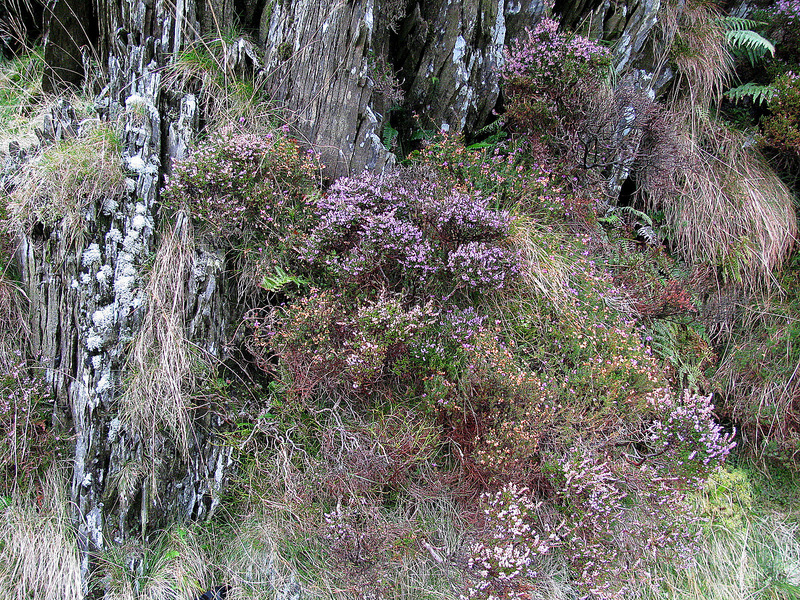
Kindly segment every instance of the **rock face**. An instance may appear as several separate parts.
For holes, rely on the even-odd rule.
[[[422,127],[457,132],[479,129],[490,119],[500,93],[495,67],[503,60],[503,46],[542,16],[546,7],[538,1],[486,0],[447,1],[361,0],[341,1],[225,0],[98,0],[92,5],[99,22],[95,46],[106,78],[97,104],[102,117],[122,123],[126,190],[95,203],[87,211],[88,228],[74,243],[58,228],[24,237],[19,254],[25,288],[30,299],[34,350],[40,356],[59,407],[58,414],[72,425],[76,439],[72,493],[84,562],[84,576],[88,579],[91,552],[177,518],[205,518],[214,511],[232,466],[230,450],[213,442],[222,424],[217,417],[194,410],[189,451],[184,454],[166,437],[159,442],[155,465],[147,441],[120,417],[120,397],[126,385],[128,353],[150,305],[144,268],[159,246],[159,234],[185,225],[160,222],[158,192],[171,157],[181,157],[204,122],[197,96],[165,87],[164,68],[200,36],[213,36],[236,22],[257,40],[256,57],[245,44],[232,44],[232,62],[250,61],[260,72],[267,90],[303,140],[320,152],[330,178],[367,169],[380,171],[395,161],[381,137],[394,109],[422,115]],[[189,341],[218,358],[238,318],[232,269],[222,251],[198,245],[186,270],[182,324]],[[610,23],[609,11],[621,11],[629,16],[615,24],[620,65],[633,60],[655,19],[659,0],[590,6],[565,3],[559,8],[573,20],[587,14],[604,15],[602,23]],[[68,135],[78,127],[63,109],[53,114],[53,137]],[[71,25],[56,25],[50,18],[51,45]],[[55,0],[52,14],[69,9],[79,0]],[[405,97],[400,108],[395,107],[399,87]]]

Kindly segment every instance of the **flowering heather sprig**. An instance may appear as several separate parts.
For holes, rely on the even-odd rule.
[[[472,546],[468,566],[479,578],[460,599],[521,599],[530,597],[526,589],[526,582],[538,575],[534,568],[537,557],[549,553],[557,539],[557,533],[540,528],[537,512],[541,504],[532,500],[529,489],[510,483],[494,494],[484,493],[481,497],[483,512],[487,520],[488,530],[484,540],[477,542]]]
[[[510,225],[509,212],[490,209],[488,199],[455,191],[447,192],[435,184],[426,186],[414,181],[404,180],[400,173],[379,177],[366,172],[355,178],[342,178],[333,185],[327,194],[317,201],[318,225],[311,233],[302,253],[304,260],[326,266],[341,283],[395,286],[400,283],[412,289],[435,279],[455,288],[483,289],[500,287],[517,272],[515,260],[496,244],[507,235]]]
[[[455,280],[459,280],[474,289],[502,289],[508,278],[515,276],[518,272],[517,261],[512,260],[504,249],[481,242],[467,242],[448,255],[447,269]]]
[[[26,363],[18,350],[15,355],[3,357],[2,364],[4,371],[0,376],[0,466],[17,469],[18,475],[34,470],[44,461],[48,459],[48,452],[43,449],[52,440],[47,424],[46,406],[43,402],[47,395],[44,383],[41,379],[34,377],[28,372]]]
[[[272,231],[275,223],[292,211],[303,189],[313,185],[315,173],[319,170],[316,155],[300,151],[297,143],[278,130],[259,136],[228,128],[214,134],[180,160],[174,161],[172,174],[162,191],[162,202],[170,208],[188,208],[192,217],[212,233],[225,236],[253,230]]]
[[[773,7],[773,10],[776,16],[781,17],[786,19],[787,24],[793,25],[800,21],[800,0],[778,0]]]
[[[681,468],[672,468],[668,465],[645,462],[636,464],[581,447],[573,449],[552,468],[553,484],[557,487],[565,522],[562,537],[567,557],[576,573],[576,582],[593,597],[610,600],[625,598],[634,581],[640,580],[652,585],[652,570],[656,562],[667,558],[678,568],[690,566],[699,542],[701,518],[686,499],[687,479],[681,475]]]
[[[558,31],[558,22],[548,18],[539,22],[533,30],[527,29],[527,40],[518,40],[506,51],[505,62],[501,69],[501,75],[505,81],[513,107],[515,101],[522,104],[542,102],[537,110],[558,111],[567,107],[572,96],[578,93],[580,86],[592,82],[598,82],[603,71],[610,63],[610,54],[607,49],[584,37],[576,35],[570,36]],[[571,115],[562,115],[568,119]],[[550,119],[556,115],[550,114]]]
[[[658,453],[668,462],[666,467],[672,473],[690,482],[695,482],[699,478],[703,478],[723,463],[735,445],[733,439],[735,432],[725,433],[722,427],[715,421],[713,416],[714,406],[711,401],[712,396],[702,396],[685,389],[682,397],[676,400],[669,391],[654,395],[651,401],[652,408],[665,417],[654,421],[648,430],[648,442],[654,452]]]
[[[486,331],[485,323],[487,318],[480,314],[472,307],[468,307],[463,309],[453,306],[442,311],[442,317],[443,331],[445,331],[448,338],[460,344],[462,348],[471,350],[475,348],[474,344],[477,336]]]
[[[351,498],[345,506],[340,503],[329,513],[323,515],[325,523],[322,534],[323,538],[329,540],[333,551],[342,560],[358,565],[366,564],[374,560],[385,548],[389,541],[385,525],[380,518],[378,507],[364,498]]]
[[[457,243],[481,240],[485,241],[499,239],[507,235],[510,227],[510,220],[508,211],[493,210],[488,204],[488,199],[478,195],[472,195],[453,191],[444,202],[437,198],[430,198],[422,205],[422,210],[426,217],[430,220],[433,227],[442,238],[453,243]]]
[[[569,36],[558,30],[559,26],[558,22],[548,17],[540,21],[533,30],[526,29],[528,40],[517,40],[512,49],[506,49],[506,60],[501,71],[502,76],[510,83],[525,82],[527,86],[542,88],[554,85],[559,85],[567,88],[589,73],[592,68],[598,69],[602,65],[608,65],[610,55],[609,50],[586,38],[578,35]]]

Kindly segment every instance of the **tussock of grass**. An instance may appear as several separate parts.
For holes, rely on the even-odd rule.
[[[79,136],[59,142],[45,149],[42,154],[28,164],[18,175],[8,208],[12,224],[15,228],[30,233],[37,222],[47,227],[54,227],[60,223],[68,242],[73,243],[86,228],[86,209],[94,202],[105,197],[112,197],[123,192],[125,178],[121,163],[119,141],[113,127],[104,123],[84,123],[83,130]]]
[[[96,581],[96,586],[102,589],[105,600],[188,600],[197,596],[210,587],[208,576],[209,564],[199,536],[194,530],[177,526],[159,535],[157,540],[146,546],[131,543],[113,548],[100,556],[100,566],[103,576]]]
[[[666,28],[674,32],[671,41],[672,58],[677,66],[677,81],[674,87],[677,93],[673,97],[673,102],[679,100],[676,96],[685,92],[687,96],[679,101],[706,113],[711,105],[718,104],[722,97],[722,93],[731,77],[733,69],[733,61],[726,35],[726,31],[718,9],[709,4],[697,3],[667,3],[662,12]]]
[[[515,222],[509,237],[512,248],[518,253],[520,269],[519,277],[527,293],[532,292],[536,295],[549,301],[554,308],[564,308],[569,299],[568,290],[570,286],[570,264],[561,253],[555,251],[559,241],[556,233],[540,231],[530,217],[520,217]]]
[[[64,473],[52,468],[43,484],[40,502],[20,498],[0,500],[0,596],[7,599],[24,600],[32,598],[39,600],[79,600],[83,598],[80,575],[80,565],[76,542],[72,534]]]
[[[19,351],[22,345],[20,340],[28,340],[30,330],[25,303],[25,294],[18,284],[12,280],[7,272],[0,272],[0,370],[8,372],[13,363],[17,363],[18,359],[15,355],[15,351]]]
[[[778,515],[767,515],[748,522],[740,528],[732,529],[712,526],[706,534],[705,542],[694,558],[697,564],[685,570],[675,570],[661,564],[663,582],[658,590],[649,590],[643,597],[661,600],[725,600],[757,598],[770,598],[776,600],[794,600],[800,596],[800,542],[797,527]]]
[[[43,96],[41,85],[42,76],[44,71],[44,59],[42,50],[33,50],[16,59],[7,61],[0,57],[0,139],[6,136],[16,135],[25,131]]]
[[[128,362],[133,376],[121,398],[121,416],[142,439],[151,443],[151,448],[155,449],[157,436],[166,430],[185,457],[188,452],[190,430],[189,399],[193,383],[192,370],[195,360],[185,333],[185,321],[186,303],[185,290],[188,273],[194,259],[194,241],[190,218],[179,212],[172,230],[163,235],[147,287],[148,308]]]
[[[179,54],[167,68],[165,82],[166,87],[188,92],[200,91],[200,100],[204,115],[208,120],[208,130],[213,131],[218,130],[230,123],[247,122],[251,131],[261,124],[266,126],[276,114],[270,105],[264,89],[265,79],[259,51],[255,45],[244,37],[231,36],[199,41]]]
[[[652,204],[662,206],[673,231],[672,237],[683,257],[693,265],[709,264],[719,269],[723,283],[739,286],[747,290],[763,290],[772,286],[775,272],[782,266],[797,238],[797,224],[791,193],[765,162],[752,148],[748,148],[741,134],[716,126],[706,121],[701,135],[692,145],[695,166],[682,174],[682,190],[678,198],[663,197],[655,190],[649,190]]]

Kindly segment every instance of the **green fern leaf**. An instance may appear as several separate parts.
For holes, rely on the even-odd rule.
[[[757,84],[753,82],[748,82],[726,91],[724,95],[730,100],[738,104],[739,101],[750,96],[754,104],[766,104],[779,92],[774,86]]]
[[[730,16],[725,16],[721,21],[726,30],[730,31],[753,30],[760,26],[766,25],[767,23],[760,21],[738,17]]]
[[[399,131],[396,129],[387,121],[384,126],[383,131],[382,141],[385,148],[390,151],[393,150]]]
[[[293,284],[299,287],[304,287],[310,285],[309,281],[302,277],[289,274],[285,270],[280,267],[276,267],[273,276],[264,276],[261,282],[261,287],[270,292],[277,292],[289,285]]]
[[[774,57],[775,47],[770,41],[754,31],[746,29],[740,30],[730,30],[726,32],[726,39],[732,48],[752,52],[751,59],[755,57],[757,59],[762,57],[768,53]]]

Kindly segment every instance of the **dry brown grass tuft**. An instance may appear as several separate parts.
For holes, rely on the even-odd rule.
[[[555,309],[563,309],[570,301],[569,291],[570,285],[570,263],[558,250],[559,240],[557,235],[551,232],[541,231],[531,217],[521,216],[515,220],[510,236],[510,244],[519,257],[521,289],[522,295],[532,295],[548,300]]]
[[[771,289],[775,281],[774,273],[780,269],[795,244],[798,232],[792,193],[742,133],[728,129],[704,117],[691,132],[684,133],[678,146],[684,149],[687,158],[683,162],[687,168],[672,173],[673,185],[665,185],[656,164],[642,171],[641,184],[649,209],[663,211],[671,231],[670,236],[682,256],[696,268],[707,265],[716,270],[719,285],[736,286],[748,292]],[[690,123],[693,117],[685,114],[685,122]]]
[[[667,219],[673,228],[673,238],[684,257],[693,264],[709,263],[719,268],[723,282],[738,285],[748,290],[765,289],[772,285],[774,271],[780,268],[794,245],[797,235],[797,225],[791,193],[756,151],[746,146],[743,135],[706,122],[703,134],[693,143],[694,168],[683,172],[681,195],[673,200],[665,200],[662,204]]]
[[[67,493],[66,474],[55,468],[51,468],[44,482],[40,500],[24,499],[2,500],[0,506],[0,597],[11,600],[81,600],[83,596],[80,574],[80,564],[76,542],[72,534]]]
[[[178,213],[172,230],[163,236],[147,286],[148,309],[131,353],[129,364],[133,376],[121,398],[121,417],[138,435],[155,449],[157,437],[164,431],[168,432],[183,455],[187,455],[190,431],[189,398],[194,381],[191,370],[196,361],[185,332],[185,315],[186,309],[185,286],[194,256],[194,239],[190,218],[184,213]]]
[[[86,211],[90,204],[104,197],[115,196],[124,191],[124,174],[121,163],[119,139],[112,126],[98,121],[93,123],[84,123],[82,134],[57,143],[47,148],[18,174],[8,207],[12,227],[30,233],[38,223],[49,229],[60,224],[69,244],[78,239],[86,227]]]
[[[673,87],[672,104],[682,104],[705,113],[721,100],[722,93],[733,72],[733,61],[720,11],[715,6],[701,2],[669,2],[664,4],[660,16],[662,34],[668,50],[668,56],[677,67],[677,78]]]

